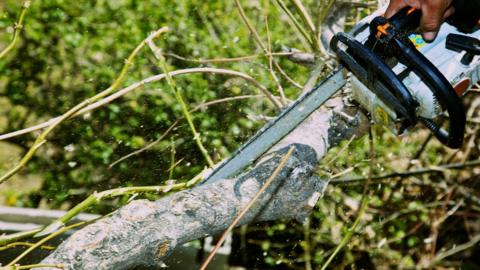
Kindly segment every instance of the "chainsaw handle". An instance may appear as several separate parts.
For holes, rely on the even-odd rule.
[[[393,25],[396,29],[400,29],[403,31],[412,31],[418,28],[420,24],[421,16],[422,15],[421,11],[415,8],[411,7],[405,7],[400,10],[390,18],[388,20],[392,26]]]
[[[416,104],[410,92],[406,86],[380,57],[356,40],[344,33],[337,33],[332,39],[330,45],[331,49],[336,53],[342,63],[347,66],[350,71],[371,90],[388,106],[393,109],[399,114],[407,120],[409,124],[414,125],[417,121],[415,113]],[[339,47],[339,42],[343,45]],[[340,47],[347,47],[345,49]]]
[[[370,35],[373,37],[380,38],[384,36],[390,36],[392,35],[391,31],[393,30],[395,35],[399,34],[413,31],[419,27],[420,23],[421,15],[421,11],[417,9],[410,7],[405,7],[400,10],[396,13],[390,18],[379,16],[373,19],[370,24],[370,32],[374,35]]]
[[[440,142],[451,148],[458,148],[462,145],[463,141],[466,123],[466,116],[462,101],[456,93],[452,86],[436,66],[431,63],[427,58],[410,43],[405,44],[404,40],[395,38],[393,41],[398,50],[401,54],[396,57],[403,64],[414,71],[429,88],[437,99],[443,109],[447,111],[449,116],[449,127],[448,132],[443,129],[431,119],[420,118],[425,125],[430,129]]]
[[[387,19],[387,25],[392,28],[385,35],[390,40],[392,49],[398,53],[392,55],[409,68],[427,85],[437,99],[443,110],[447,110],[449,117],[449,125],[448,132],[443,129],[431,119],[419,118],[427,126],[438,140],[450,148],[458,148],[462,146],[466,123],[466,117],[462,101],[456,93],[452,86],[442,73],[419,51],[415,47],[407,37],[408,33],[414,30],[419,26],[422,13],[421,11],[411,7],[407,7],[402,9],[389,19]],[[383,27],[377,26],[377,30]],[[379,23],[383,20],[379,18]]]
[[[415,30],[420,24],[421,11],[407,6],[399,11],[389,19],[382,17],[378,17],[373,20],[370,26],[371,34],[367,44],[376,52],[387,58],[394,58],[412,70],[426,85],[437,99],[443,110],[447,110],[449,117],[449,127],[447,132],[431,119],[419,118],[432,132],[440,142],[451,148],[458,148],[462,145],[463,141],[466,123],[466,116],[462,102],[449,82],[439,70],[419,51],[415,47],[409,39],[408,34]],[[381,45],[375,48],[378,41]]]
[[[480,12],[478,12],[480,9],[480,0],[455,0],[451,3],[455,9],[455,13],[449,18],[447,20],[450,24],[456,27],[460,32],[469,33],[473,32],[476,28],[480,26]]]
[[[370,25],[370,35],[368,40],[365,45],[370,48],[384,59],[394,58],[413,71],[423,81],[440,103],[442,109],[447,111],[449,116],[450,122],[448,131],[443,130],[434,120],[418,117],[432,132],[440,142],[451,148],[458,148],[462,145],[465,130],[466,118],[463,104],[451,85],[441,72],[419,51],[415,47],[408,37],[408,35],[417,29],[420,23],[421,11],[407,6],[399,11],[389,19],[380,16],[373,19]],[[396,88],[390,91],[398,91]]]

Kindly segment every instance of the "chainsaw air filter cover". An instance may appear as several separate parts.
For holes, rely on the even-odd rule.
[[[387,125],[396,133],[400,133],[419,122],[424,123],[442,143],[451,148],[458,148],[462,145],[466,122],[465,112],[460,97],[480,79],[480,29],[470,26],[471,32],[464,34],[465,26],[461,29],[447,23],[443,24],[436,39],[428,44],[417,31],[421,14],[417,9],[405,8],[389,19],[379,16],[384,11],[380,10],[361,21],[349,34],[339,33],[332,39],[331,47],[337,54],[342,64],[354,75],[351,79],[354,99],[367,109],[375,122]],[[445,131],[435,120],[441,116],[448,116],[448,127]]]

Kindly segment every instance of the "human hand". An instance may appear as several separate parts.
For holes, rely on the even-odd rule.
[[[408,6],[413,7],[422,11],[421,23],[420,24],[420,29],[423,33],[423,36],[426,41],[433,41],[436,37],[439,29],[444,20],[453,14],[455,10],[451,4],[453,0],[391,0],[385,14],[388,19],[401,9]]]

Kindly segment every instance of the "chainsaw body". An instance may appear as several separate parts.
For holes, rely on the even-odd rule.
[[[380,16],[381,11],[363,20],[349,34],[339,33],[333,37],[330,47],[337,55],[341,64],[339,68],[312,89],[301,96],[261,129],[229,158],[216,167],[201,183],[205,183],[217,181],[237,175],[244,168],[260,157],[291,132],[347,83],[344,66],[355,76],[351,76],[355,97],[372,115],[375,120],[386,123],[399,133],[421,122],[430,129],[441,142],[452,148],[458,148],[462,145],[466,121],[465,111],[459,97],[479,79],[479,45],[480,32],[475,28],[480,16],[480,0],[453,0],[456,12],[455,18],[450,18],[457,29],[444,25],[437,39],[432,44],[426,44],[415,30],[421,21],[419,11],[407,9],[401,11],[388,20]],[[439,115],[448,114],[448,129],[444,129],[436,121]]]
[[[475,84],[480,80],[480,29],[475,26],[464,27],[454,22],[443,24],[436,39],[431,43],[427,43],[417,31],[421,14],[418,10],[405,8],[390,19],[381,17],[382,10],[362,20],[349,34],[339,33],[332,40],[331,47],[338,55],[341,63],[352,73],[351,82],[354,99],[369,112],[374,122],[388,126],[396,134],[401,134],[419,122],[425,124],[442,143],[452,148],[458,148],[462,145],[466,121],[464,109],[460,98]],[[444,130],[436,121],[441,115],[449,118],[448,129]],[[472,1],[468,4],[475,2],[477,6],[479,1]]]

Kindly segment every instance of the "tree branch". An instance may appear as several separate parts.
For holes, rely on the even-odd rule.
[[[275,179],[250,210],[241,220],[238,225],[254,222],[284,219],[294,219],[302,221],[309,215],[317,200],[322,196],[328,181],[320,179],[313,174],[316,165],[329,149],[341,141],[354,135],[358,138],[365,134],[369,123],[366,117],[354,108],[345,106],[340,98],[332,100],[322,109],[315,112],[295,130],[280,142],[249,171],[235,178],[204,184],[189,190],[182,191],[154,202],[143,200],[136,200],[119,209],[116,213],[78,231],[68,239],[54,252],[41,263],[46,264],[63,264],[66,269],[128,269],[137,265],[158,266],[178,245],[221,232],[227,228],[238,214],[251,200],[278,166],[282,156],[294,144],[295,150],[291,157]]]

